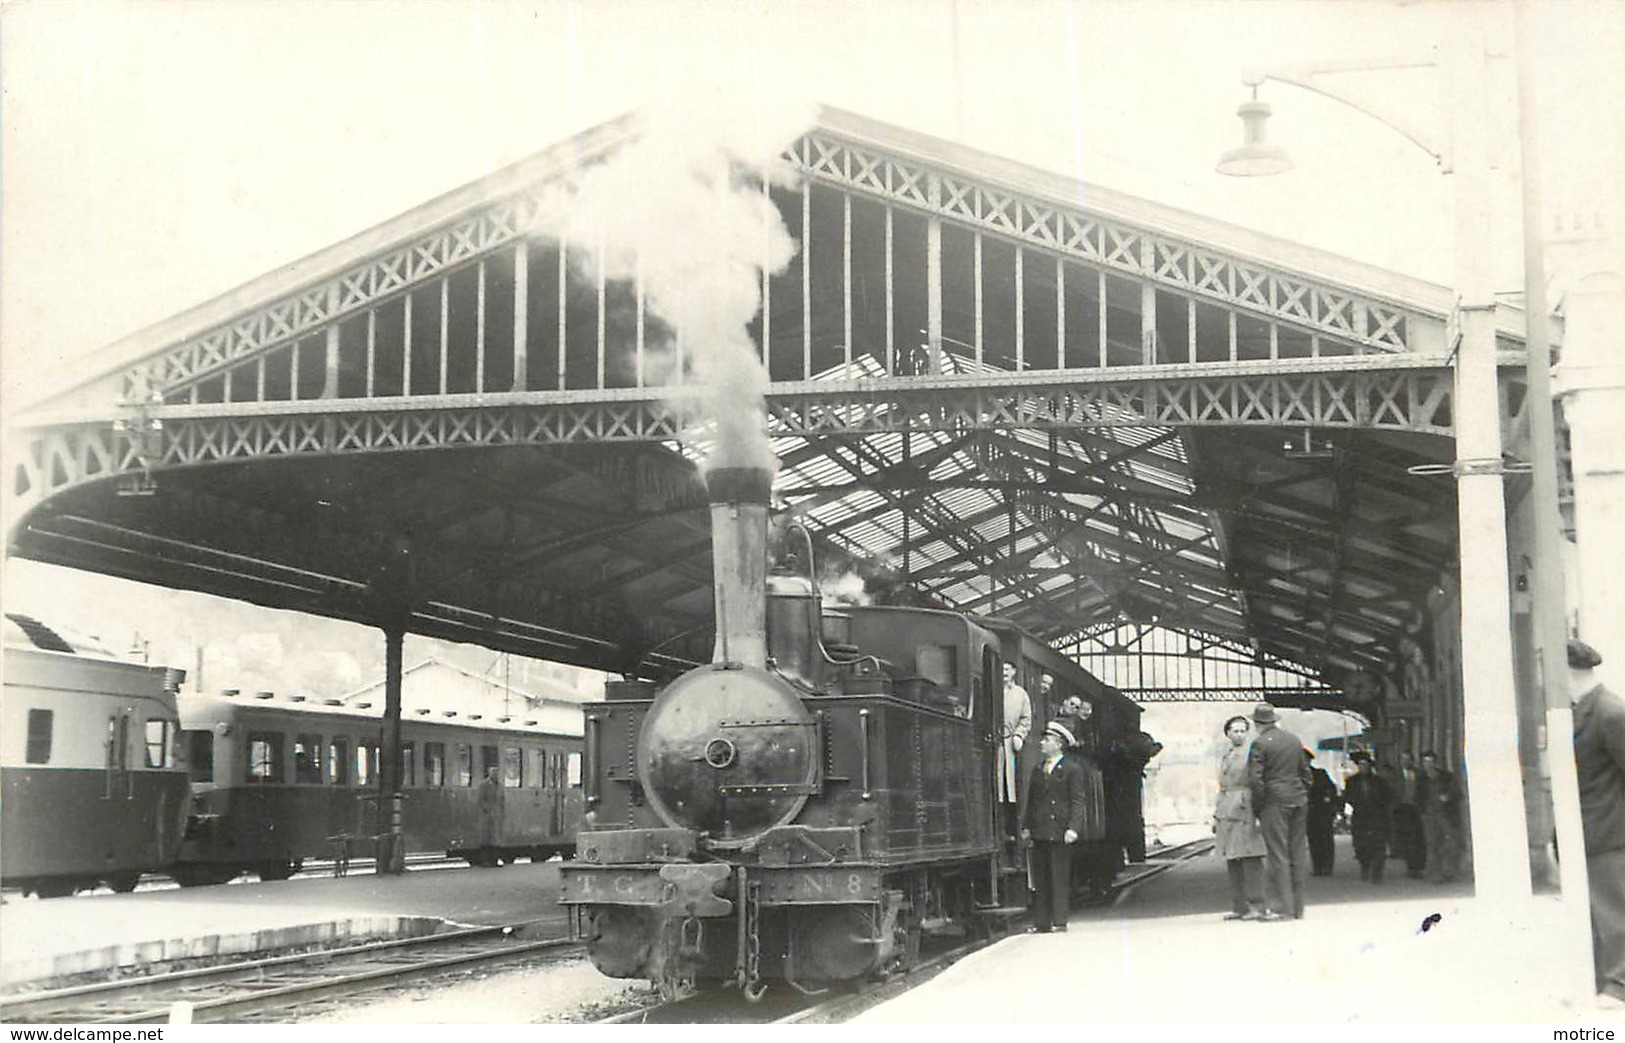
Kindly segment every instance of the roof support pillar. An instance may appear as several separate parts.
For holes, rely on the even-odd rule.
[[[380,838],[377,848],[377,872],[395,874],[405,873],[405,853],[402,823],[402,776],[401,739],[403,642],[411,612],[412,568],[412,539],[409,533],[400,533],[392,539],[376,566],[370,590],[375,606],[374,616],[384,633],[386,645],[385,682],[385,707],[378,777],[379,788],[375,832]]]
[[[1460,340],[1455,375],[1456,460],[1461,588],[1463,751],[1468,784],[1475,896],[1503,908],[1528,901],[1532,894],[1526,816],[1508,811],[1524,808],[1522,777],[1519,761],[1502,458],[1493,289],[1487,260],[1495,254],[1484,215],[1489,209],[1489,153],[1485,121],[1471,118],[1466,105],[1485,96],[1487,61],[1480,32],[1464,32],[1453,66],[1458,94],[1453,126],[1456,154],[1454,218]]]
[[[340,327],[335,323],[327,328],[325,338],[324,381],[321,398],[330,399],[338,396],[338,389],[340,365]],[[297,371],[293,379],[297,382]]]
[[[942,226],[940,217],[934,215],[928,218],[927,229],[927,340],[929,356],[929,372],[934,375],[943,373],[942,357],[942,247],[941,236]]]
[[[379,767],[379,821],[377,831],[382,838],[378,852],[378,872],[398,875],[405,872],[404,849],[401,738],[402,694],[402,673],[404,628],[398,621],[391,621],[384,626],[386,647],[385,706],[382,749]]]
[[[514,281],[512,363],[513,377],[511,391],[526,391],[528,384],[528,357],[527,344],[528,338],[529,258],[528,241],[520,239],[514,250]]]

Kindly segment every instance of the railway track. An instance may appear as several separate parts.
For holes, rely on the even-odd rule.
[[[183,1010],[196,1022],[234,1021],[273,1011],[285,1011],[315,1000],[328,1000],[452,969],[494,963],[542,953],[574,951],[581,943],[568,939],[517,940],[515,936],[531,925],[456,930],[421,938],[391,941],[170,973],[126,981],[93,984],[13,997],[0,1003],[0,1017],[12,1023],[149,1024],[166,1022]]]
[[[759,1003],[748,1003],[735,990],[707,991],[649,1005],[599,1020],[597,1024],[669,1024],[702,1023],[760,1024],[834,1023],[843,1021],[920,983],[975,951],[1009,936],[1004,933],[978,939],[935,953],[909,969],[879,980],[832,992],[828,996],[806,997],[785,988],[773,990]],[[1119,875],[1107,896],[1089,906],[1095,908],[1118,905],[1138,886],[1169,871],[1181,863],[1211,851],[1213,841],[1209,837],[1157,851],[1146,861]]]

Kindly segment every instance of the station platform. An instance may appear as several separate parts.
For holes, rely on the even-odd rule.
[[[118,894],[100,894],[42,900],[8,895],[0,908],[0,990],[29,991],[72,975],[188,960],[430,934],[449,927],[499,925],[536,921],[565,930],[565,913],[559,905],[559,862],[488,868],[459,867],[415,870],[401,876],[350,875],[342,878],[315,877],[263,883],[249,879],[227,885]]]
[[[1225,865],[1211,855],[1184,862],[1122,895],[1114,906],[1075,911],[1066,933],[1015,935],[967,957],[928,982],[859,1016],[860,1023],[1147,1023],[1212,1025],[1442,1023],[1625,1023],[1625,1011],[1597,1009],[1591,996],[1569,1007],[1559,983],[1560,911],[1556,898],[1539,897],[1518,917],[1474,900],[1469,883],[1433,884],[1408,878],[1402,861],[1391,860],[1382,885],[1361,882],[1348,837],[1339,835],[1333,876],[1307,878],[1305,919],[1270,923],[1222,920],[1230,905]]]

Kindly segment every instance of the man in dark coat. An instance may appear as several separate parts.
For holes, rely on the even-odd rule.
[[[1600,1004],[1614,1009],[1625,1005],[1625,700],[1605,687],[1592,672],[1602,662],[1598,652],[1583,642],[1572,639],[1568,645],[1570,689],[1574,702],[1574,744],[1589,887],[1596,980]]]
[[[1304,748],[1303,754],[1310,767],[1311,777],[1307,818],[1307,836],[1311,860],[1311,873],[1317,876],[1331,876],[1333,871],[1335,854],[1333,834],[1335,820],[1342,804],[1336,785],[1325,770],[1314,766],[1312,752]]]
[[[1361,879],[1381,884],[1392,827],[1393,793],[1387,781],[1376,770],[1369,753],[1362,750],[1353,754],[1351,767],[1353,772],[1346,781],[1342,797],[1351,810],[1351,829],[1355,854],[1361,868]]]
[[[1256,706],[1251,716],[1258,730],[1249,752],[1249,783],[1266,845],[1266,903],[1268,907],[1260,921],[1271,922],[1304,917],[1304,877],[1308,862],[1307,827],[1308,793],[1312,777],[1300,738],[1278,726],[1278,714],[1272,705],[1264,701]]]
[[[1072,847],[1083,829],[1087,794],[1081,764],[1064,754],[1075,738],[1062,723],[1051,721],[1041,740],[1041,760],[1030,777],[1023,813],[1022,839],[1031,843],[1029,858],[1036,897],[1032,908],[1035,932],[1067,931]]]

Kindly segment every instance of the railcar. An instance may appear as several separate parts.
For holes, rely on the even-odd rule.
[[[686,982],[732,982],[756,998],[773,981],[810,991],[888,971],[913,960],[924,933],[979,928],[1007,906],[1010,870],[995,812],[995,740],[1002,718],[1002,638],[983,622],[952,612],[900,607],[825,607],[814,583],[810,541],[802,532],[771,576],[766,569],[768,471],[721,467],[710,474],[717,639],[712,661],[662,685],[630,680],[606,686],[606,701],[586,707],[586,805],[576,859],[562,867],[562,902],[573,908],[593,962],[607,976],[650,979],[671,990]]]
[[[184,846],[170,872],[183,886],[220,883],[250,870],[266,881],[287,879],[308,859],[375,854],[385,828],[379,815],[382,715],[373,705],[228,690],[218,695],[181,697],[181,720],[193,787],[193,806]],[[410,710],[401,725],[402,828],[406,853],[441,853],[487,867],[524,857],[540,859],[571,852],[581,810],[580,735],[545,730],[535,721]],[[493,767],[501,784],[492,794],[479,785]]]
[[[7,613],[4,622],[4,696],[0,700],[0,876],[6,885],[47,898],[67,895],[80,888],[105,884],[118,891],[132,891],[143,872],[161,869],[175,857],[181,844],[188,806],[187,775],[180,747],[176,696],[184,671],[123,661],[97,643],[68,636],[27,616]]]

